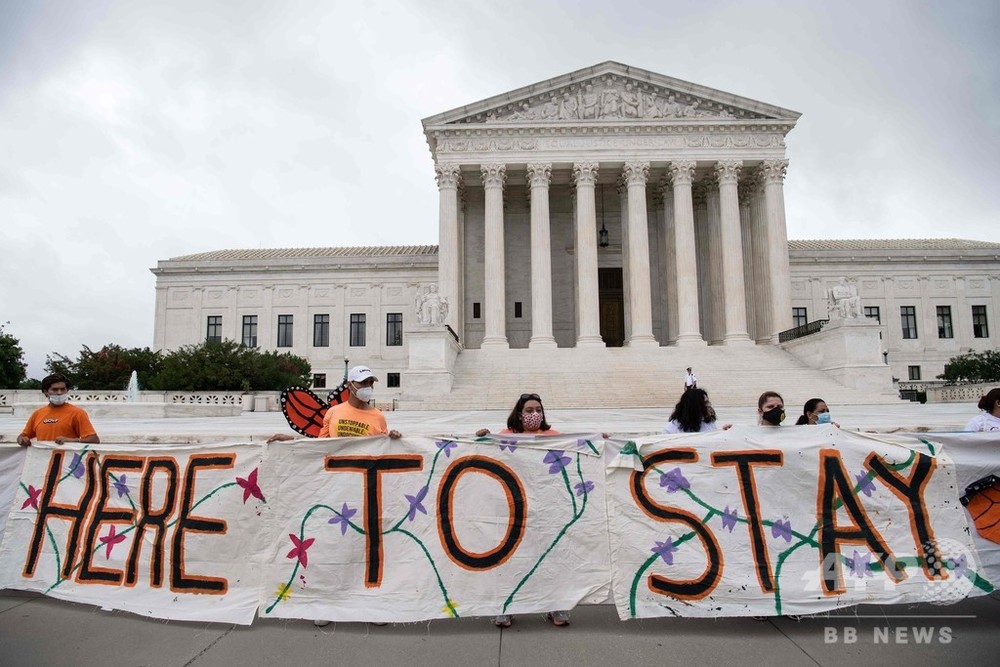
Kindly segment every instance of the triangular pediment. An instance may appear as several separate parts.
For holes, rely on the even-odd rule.
[[[591,123],[720,121],[776,120],[794,123],[799,113],[757,101],[622,64],[610,61],[499,95],[424,119],[424,127],[475,124],[527,124],[534,125]]]

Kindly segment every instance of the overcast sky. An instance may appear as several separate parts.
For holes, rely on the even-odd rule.
[[[802,112],[787,141],[790,164],[785,189],[789,238],[963,238],[1000,241],[1000,4],[996,0],[792,2],[621,0],[543,2],[430,0],[402,2],[33,1],[0,0],[0,324],[21,340],[32,377],[42,377],[46,353],[59,352],[75,358],[83,345],[151,346],[155,279],[149,271],[159,259],[226,248],[437,243],[437,192],[420,119],[608,59]]]

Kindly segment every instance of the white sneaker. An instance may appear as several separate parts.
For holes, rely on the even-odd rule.
[[[318,619],[313,621],[314,626],[319,627],[324,627],[330,624],[332,622],[328,620],[320,620]]]

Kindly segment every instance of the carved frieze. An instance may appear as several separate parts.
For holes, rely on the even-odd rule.
[[[457,124],[502,123],[550,123],[586,121],[720,119],[762,119],[766,117],[761,114],[649,83],[636,81],[617,75],[609,74],[541,93],[461,119]]]

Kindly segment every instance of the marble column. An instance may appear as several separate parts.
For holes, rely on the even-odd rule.
[[[747,329],[744,278],[743,251],[738,194],[738,182],[743,163],[738,160],[718,161],[714,167],[718,183],[720,202],[720,231],[722,251],[722,272],[724,315],[724,332],[723,341],[725,345],[745,345],[751,342]]]
[[[576,187],[575,250],[576,262],[577,322],[577,347],[605,347],[600,334],[599,294],[595,183],[598,173],[598,163],[594,162],[574,163],[573,176]]]
[[[720,192],[714,172],[708,174],[703,182],[703,188],[707,217],[705,250],[701,256],[708,261],[703,263],[707,269],[704,273],[705,279],[702,285],[703,297],[707,297],[704,307],[703,337],[712,345],[723,343],[724,327],[724,299],[723,278],[724,248],[722,244],[721,231]],[[697,218],[696,214],[696,237],[697,235]]]
[[[751,204],[751,212],[753,247],[753,285],[755,296],[756,327],[751,334],[757,344],[769,344],[771,340],[771,278],[763,175],[759,167],[752,177],[753,194]]]
[[[627,344],[632,347],[639,346],[658,346],[652,330],[651,291],[649,252],[649,238],[646,199],[646,185],[649,169],[649,162],[634,161],[625,163],[623,173],[628,191],[628,236],[627,259],[629,267],[629,278],[631,314],[631,331]]]
[[[765,201],[769,271],[771,278],[770,306],[771,322],[771,344],[778,344],[778,334],[792,327],[790,271],[783,190],[783,182],[788,164],[788,160],[770,160],[762,162],[760,168],[764,181],[764,195]]]
[[[506,166],[502,164],[483,164],[481,168],[485,199],[484,222],[485,242],[484,269],[485,275],[484,312],[485,328],[481,348],[510,348],[506,337],[504,227],[503,191],[506,175]]]
[[[661,196],[663,201],[662,242],[662,249],[664,260],[664,267],[662,273],[665,298],[665,332],[666,344],[675,345],[678,333],[677,314],[677,288],[675,280],[676,251],[675,244],[673,190],[669,179],[665,179],[661,184]]]
[[[618,195],[619,207],[619,225],[621,240],[621,252],[623,296],[624,342],[628,341],[631,335],[632,328],[630,292],[630,264],[628,260],[628,237],[629,233],[628,222],[629,216],[628,187],[623,176],[619,176],[616,185],[616,191]]]
[[[460,312],[458,306],[461,300],[461,262],[458,204],[458,191],[461,180],[460,166],[453,164],[441,164],[435,166],[436,178],[439,191],[439,253],[438,290],[441,297],[447,300],[449,307],[445,322],[461,337]]]
[[[744,296],[746,307],[747,331],[752,342],[755,337],[754,333],[756,325],[755,304],[755,294],[753,276],[753,246],[754,238],[752,233],[751,204],[753,188],[751,179],[744,177],[738,183],[738,194],[743,252],[744,268]]]
[[[695,161],[678,161],[668,164],[673,188],[676,271],[678,321],[677,346],[705,345],[699,329],[699,315],[697,265],[692,194],[691,188],[695,167]]]
[[[527,178],[530,189],[531,283],[532,305],[532,333],[529,343],[529,348],[553,348],[558,347],[552,333],[552,283],[549,197],[549,187],[551,176],[551,163],[529,163],[527,167]]]

